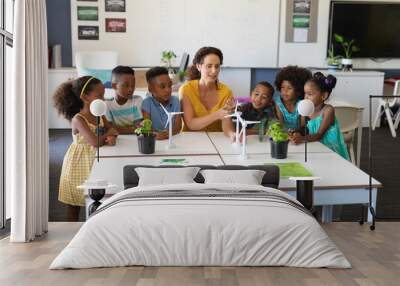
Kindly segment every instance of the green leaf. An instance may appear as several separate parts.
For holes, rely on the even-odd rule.
[[[141,127],[136,128],[134,132],[138,135],[142,135],[149,136],[152,132],[152,121],[149,119],[145,119],[140,123]]]
[[[342,36],[338,34],[334,34],[335,41],[339,43],[342,43],[344,40]]]
[[[288,139],[288,135],[287,133],[280,122],[275,122],[270,125],[268,130],[267,133],[272,139],[273,141],[278,142],[287,141]]]

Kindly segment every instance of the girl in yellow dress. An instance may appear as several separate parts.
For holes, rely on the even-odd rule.
[[[96,129],[96,117],[90,113],[90,105],[93,100],[99,99],[104,100],[104,87],[100,80],[89,76],[84,76],[75,80],[69,81],[62,84],[58,87],[53,97],[55,107],[61,115],[71,122],[73,142],[65,154],[61,173],[59,189],[59,201],[68,205],[67,214],[69,221],[78,221],[80,209],[80,207],[85,205],[83,191],[76,187],[81,185],[89,176],[96,153],[97,142]],[[100,126],[105,129],[104,135],[100,135],[99,141],[101,146],[106,144],[111,145],[115,145],[116,141],[117,131],[111,125],[103,115],[100,121]]]

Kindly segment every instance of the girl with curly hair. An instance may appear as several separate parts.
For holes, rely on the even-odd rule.
[[[287,66],[279,71],[276,77],[275,82],[276,87],[279,92],[280,90],[280,97],[275,97],[276,109],[275,111],[278,119],[289,129],[295,130],[299,128],[300,124],[300,116],[297,110],[297,106],[298,102],[304,98],[304,85],[312,76],[311,72],[307,69],[296,66]]]
[[[307,136],[307,141],[311,142],[315,141],[319,141],[335,152],[342,156],[345,159],[349,160],[349,156],[340,128],[337,118],[335,116],[334,108],[330,105],[325,103],[336,84],[336,79],[333,75],[324,76],[321,72],[316,72],[311,79],[307,81],[304,87],[305,94],[305,98],[311,100],[315,106],[315,110],[307,124],[307,128],[309,132]],[[290,140],[296,144],[303,142],[305,138],[298,131],[290,135]]]
[[[85,205],[83,191],[76,187],[81,185],[89,176],[93,162],[95,158],[97,144],[96,127],[96,117],[90,113],[90,106],[91,102],[97,99],[104,100],[104,87],[100,80],[90,76],[84,76],[75,80],[69,81],[60,85],[55,92],[53,98],[55,107],[61,115],[71,122],[73,142],[68,149],[64,157],[61,174],[59,188],[59,200],[67,205],[67,215],[69,221],[78,221],[79,217],[80,207]],[[100,145],[115,145],[116,141],[117,131],[111,125],[103,115],[100,121],[100,126],[105,129],[104,135],[99,136]]]

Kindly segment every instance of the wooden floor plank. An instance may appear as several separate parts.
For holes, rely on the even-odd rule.
[[[343,252],[352,264],[353,269],[317,269],[278,267],[145,267],[141,266],[74,270],[48,270],[49,265],[52,261],[67,244],[79,229],[82,223],[61,223],[57,222],[49,224],[49,233],[31,243],[9,243],[8,239],[0,240],[0,285],[4,286],[11,285],[70,285],[125,285],[148,286],[172,286],[189,285],[202,286],[227,285],[248,286],[283,285],[302,285],[309,286],[330,285],[393,286],[398,285],[398,273],[400,273],[400,222],[382,222],[377,224],[377,229],[373,232],[369,230],[368,225],[361,226],[356,223],[334,223],[322,226],[329,236]]]

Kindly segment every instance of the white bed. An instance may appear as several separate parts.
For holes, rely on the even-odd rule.
[[[100,207],[97,213],[86,222],[68,245],[51,264],[50,269],[108,267],[135,265],[158,266],[276,266],[350,268],[350,264],[341,252],[330,239],[317,222],[295,199],[278,190],[261,186],[230,184],[192,184],[137,187],[126,190],[113,196]]]

